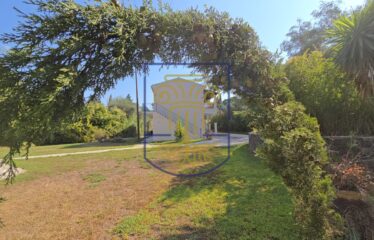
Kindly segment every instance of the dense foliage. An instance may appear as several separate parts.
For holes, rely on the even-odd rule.
[[[230,114],[228,114],[228,99],[222,100],[224,101],[219,101],[218,106],[218,112],[211,118],[210,123],[217,123],[217,127],[219,132],[228,132],[229,129],[232,132],[243,133],[247,134],[251,129],[251,122],[253,122],[253,115],[255,111],[253,107],[248,105],[248,99],[242,98],[238,95],[230,97]]]
[[[1,38],[2,42],[16,44],[0,60],[0,119],[0,126],[3,142],[11,147],[11,153],[6,159],[19,150],[23,143],[44,139],[47,133],[53,131],[63,121],[71,121],[74,114],[78,114],[88,100],[97,99],[120,79],[142,69],[142,62],[151,61],[157,56],[164,61],[210,61],[227,62],[235,59],[239,64],[233,66],[232,86],[243,95],[253,94],[256,85],[265,79],[267,71],[269,53],[261,49],[257,36],[249,25],[240,19],[234,20],[224,13],[219,13],[210,8],[204,13],[194,9],[181,12],[166,10],[162,13],[147,6],[140,8],[123,8],[110,2],[99,2],[94,5],[80,5],[72,1],[51,1],[31,0],[29,2],[37,5],[39,13],[24,15],[25,22],[20,24],[13,34],[6,34]],[[213,84],[226,88],[227,73],[225,67],[201,66],[197,69],[211,75]],[[84,94],[88,92],[92,93],[86,100]]]
[[[112,96],[110,96],[108,103],[108,107],[109,109],[114,108],[118,108],[124,112],[125,112],[127,116],[132,116],[135,114],[136,110],[136,105],[131,98],[130,94],[125,97],[127,98],[120,97],[112,98]]]
[[[132,115],[128,116],[123,110],[116,107],[107,108],[102,103],[96,102],[92,102],[87,104],[80,114],[81,115],[77,121],[73,122],[67,122],[62,124],[61,128],[57,129],[57,131],[50,133],[49,137],[42,142],[34,142],[37,144],[57,144],[64,143],[87,142],[98,141],[114,137],[136,137],[135,117]]]
[[[280,79],[271,77],[271,58],[269,52],[262,48],[256,34],[250,26],[241,19],[232,19],[225,13],[220,13],[213,9],[208,9],[204,12],[194,9],[183,11],[173,11],[166,9],[159,11],[147,6],[139,8],[124,8],[110,2],[97,2],[93,5],[80,5],[70,0],[60,1],[28,0],[38,6],[38,14],[24,15],[26,21],[19,25],[14,33],[1,37],[4,42],[16,44],[13,48],[0,58],[0,132],[3,143],[10,146],[10,152],[5,158],[5,162],[15,167],[12,157],[20,148],[24,142],[28,144],[45,138],[46,134],[59,126],[64,120],[70,122],[73,115],[82,110],[85,103],[84,94],[90,89],[92,93],[89,99],[96,99],[116,83],[118,79],[131,75],[142,68],[142,63],[154,60],[157,56],[162,61],[173,62],[180,61],[203,62],[231,62],[231,85],[235,93],[248,103],[257,104],[258,117],[253,123],[268,143],[273,142],[277,144],[265,144],[269,147],[262,154],[273,163],[273,169],[279,172],[292,192],[297,205],[295,215],[301,228],[304,239],[327,239],[331,234],[332,222],[330,222],[329,204],[332,199],[331,185],[326,179],[320,165],[327,161],[325,157],[326,153],[316,123],[311,121],[294,103],[287,105],[289,92]],[[227,66],[191,65],[196,70],[211,76],[211,83],[221,89],[227,89]],[[281,162],[277,162],[272,153],[279,153]],[[299,166],[299,157],[307,166]],[[292,108],[294,104],[297,111],[289,111],[287,106]],[[280,138],[285,139],[285,143],[280,143]],[[283,96],[278,92],[287,92]]]
[[[313,21],[298,21],[298,25],[293,26],[289,31],[287,40],[282,43],[281,49],[287,52],[289,56],[301,55],[308,51],[320,51],[324,52],[325,56],[334,57],[335,61],[349,74],[351,79],[355,81],[360,92],[365,96],[372,96],[374,93],[374,39],[373,35],[374,13],[374,0],[368,0],[364,6],[360,6],[355,9],[347,11],[341,9],[338,2],[331,1],[321,2],[319,9],[312,12]]]
[[[339,65],[354,77],[358,87],[365,96],[374,96],[374,0],[368,0],[366,5],[363,9],[354,12],[347,16],[342,16],[334,22],[333,27],[328,32],[331,52]]]
[[[219,132],[228,132],[229,129],[231,133],[232,132],[243,133],[248,133],[250,129],[249,126],[251,120],[247,111],[231,111],[230,116],[230,120],[228,120],[229,118],[227,110],[223,111],[221,111],[212,117],[211,121],[212,125],[213,123],[217,123],[217,127]]]
[[[349,135],[353,133],[361,135],[374,135],[374,100],[361,98],[359,92],[349,77],[336,66],[333,59],[324,57],[322,52],[315,51],[302,54],[304,55],[292,57],[287,63],[284,70],[289,81],[289,86],[295,95],[296,100],[304,104],[308,113],[317,118],[320,124],[323,135]]]
[[[286,103],[279,105],[267,116],[267,121],[264,128],[261,128],[260,133],[264,141],[264,143],[258,152],[269,164],[271,168],[282,176],[287,186],[289,186],[295,197],[295,205],[296,203],[295,215],[302,228],[303,235],[305,239],[328,239],[332,237],[333,233],[333,229],[329,227],[328,221],[333,219],[337,221],[337,217],[331,209],[331,201],[334,197],[334,193],[331,183],[331,179],[327,176],[323,174],[323,168],[328,163],[327,154],[324,146],[324,142],[319,133],[319,128],[316,119],[310,117],[304,113],[304,108],[301,104],[291,101]]]

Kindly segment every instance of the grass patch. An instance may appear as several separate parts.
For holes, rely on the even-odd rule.
[[[123,237],[128,237],[132,235],[136,235],[145,234],[149,232],[149,227],[153,224],[157,223],[158,219],[157,215],[153,214],[149,211],[145,210],[141,210],[138,214],[129,217],[122,220],[121,223],[112,231],[116,234],[120,234]]]
[[[52,176],[57,174],[61,174],[65,172],[82,169],[87,166],[88,163],[92,161],[108,161],[112,160],[120,162],[130,160],[142,160],[142,155],[139,151],[139,149],[128,149],[130,150],[117,151],[102,153],[89,154],[79,155],[75,155],[60,157],[42,158],[38,158],[26,160],[16,160],[16,166],[26,170],[26,172],[17,176],[15,179],[15,183],[33,180],[42,177],[48,176]]]
[[[121,143],[107,142],[102,143],[98,142],[90,143],[84,143],[62,144],[55,145],[35,146],[31,146],[29,154],[30,156],[41,155],[55,154],[64,153],[69,153],[89,151],[101,150],[117,148],[121,148],[133,145],[137,142],[134,140],[129,141]],[[8,153],[8,147],[0,147],[0,159]],[[14,157],[20,157],[22,156],[27,152],[24,150],[19,154]]]
[[[106,180],[106,178],[103,174],[99,173],[92,173],[87,175],[82,179],[90,183],[92,185],[90,186],[95,186],[99,184],[101,182],[105,180]]]
[[[209,175],[190,179],[181,179],[175,178],[173,187],[165,192],[146,209],[133,216],[124,218],[117,226],[114,231],[118,236],[126,238],[130,235],[140,239],[156,238],[161,239],[271,239],[298,239],[296,225],[292,217],[293,205],[289,194],[280,177],[269,170],[263,162],[249,154],[246,145],[234,149],[230,161],[220,169]]]

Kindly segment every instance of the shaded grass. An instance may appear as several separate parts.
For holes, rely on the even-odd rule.
[[[176,178],[172,188],[165,192],[145,209],[132,216],[126,217],[120,222],[114,230],[115,234],[125,239],[130,236],[142,239],[154,238],[159,239],[263,239],[299,239],[296,233],[298,230],[292,217],[293,205],[289,194],[281,179],[272,172],[258,159],[248,154],[246,146],[235,148],[230,161],[220,169],[211,174],[197,178],[187,179]]]
[[[198,173],[203,171],[205,169],[199,169],[200,167],[208,164],[212,164],[220,162],[227,158],[227,150],[222,152],[222,148],[215,147],[211,145],[191,145],[169,144],[171,145],[155,148],[147,149],[147,159],[158,166],[166,170],[170,171],[174,173],[181,173],[185,174]]]

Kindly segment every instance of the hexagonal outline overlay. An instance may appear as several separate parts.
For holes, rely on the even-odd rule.
[[[162,172],[173,176],[180,177],[190,178],[191,177],[196,177],[208,174],[216,170],[222,166],[230,160],[230,127],[228,124],[227,139],[227,149],[228,149],[227,153],[228,155],[226,159],[220,163],[209,169],[200,173],[190,174],[180,174],[169,171],[157,165],[147,158],[147,152],[146,148],[147,144],[146,123],[146,115],[147,111],[146,104],[146,89],[147,75],[146,71],[148,66],[189,66],[198,65],[217,66],[217,65],[226,67],[227,71],[228,88],[227,91],[228,97],[228,101],[227,108],[228,116],[227,120],[229,121],[231,120],[230,103],[231,79],[231,64],[224,62],[198,62],[194,63],[184,62],[175,62],[177,63],[169,62],[152,62],[148,63],[144,63],[143,66],[144,96],[143,110],[144,114],[143,129],[144,138],[143,143],[143,152],[144,160],[153,167]]]

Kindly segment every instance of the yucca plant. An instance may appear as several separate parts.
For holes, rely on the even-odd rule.
[[[332,53],[337,63],[344,69],[353,76],[361,93],[365,96],[374,96],[374,0],[369,0],[364,8],[359,11],[355,11],[349,16],[342,16],[334,22],[333,27],[329,30],[327,32]]]

